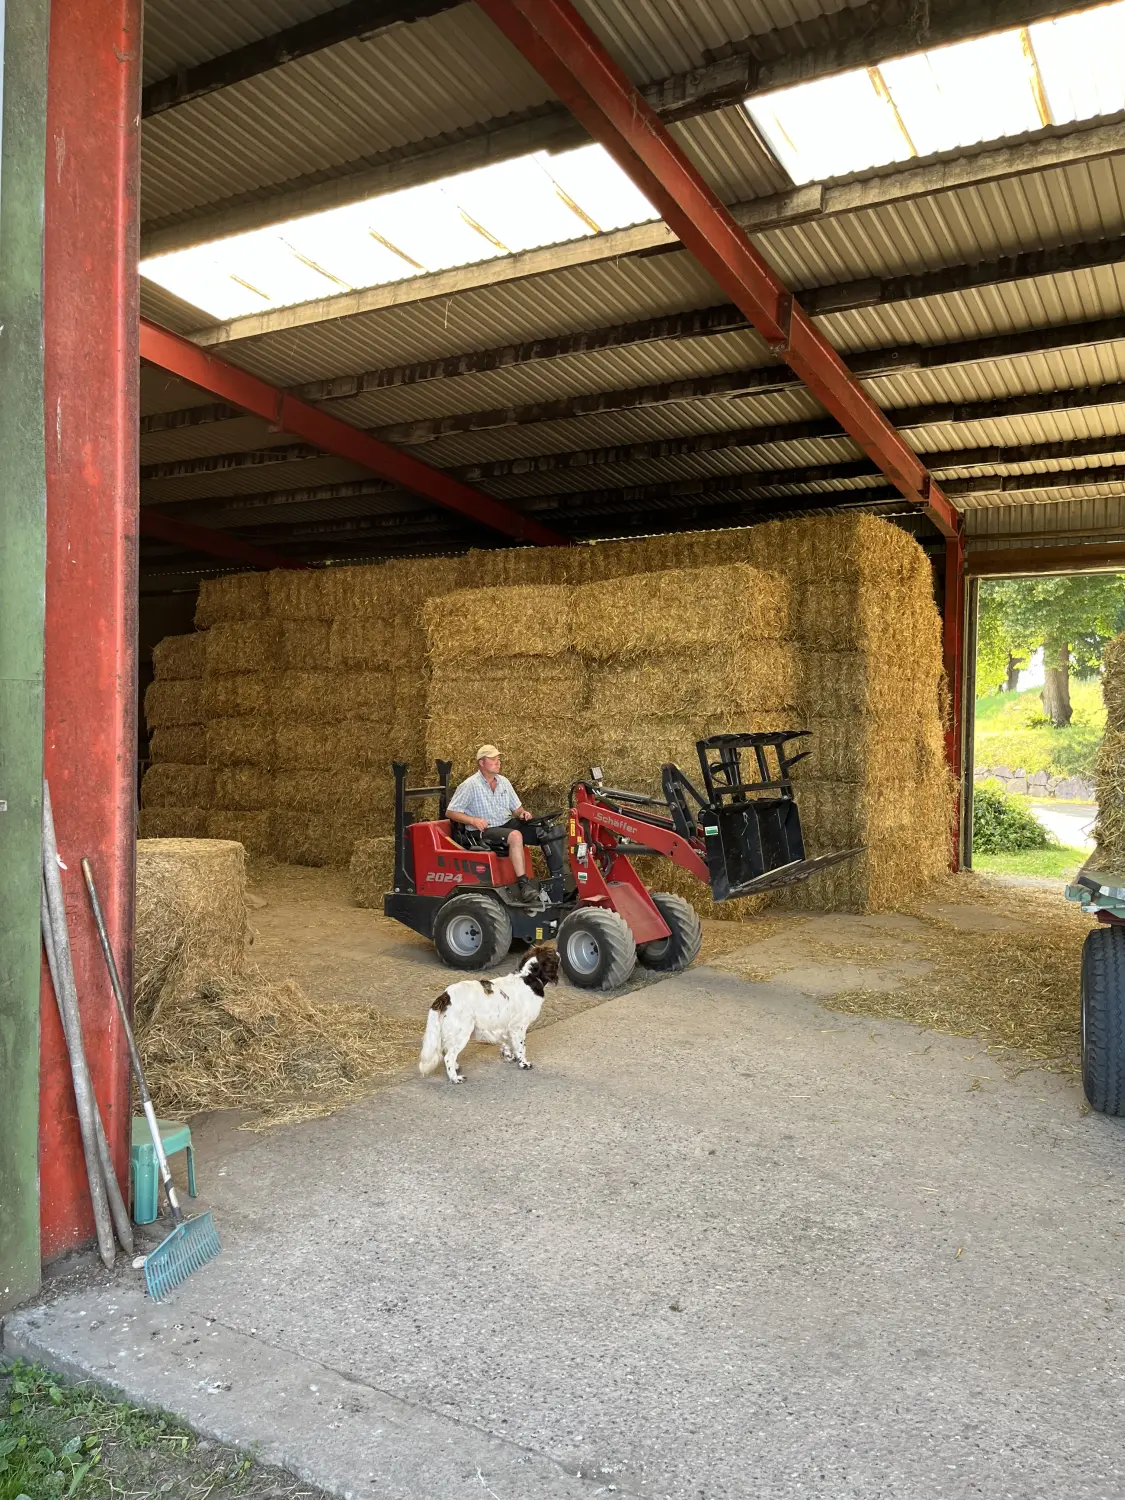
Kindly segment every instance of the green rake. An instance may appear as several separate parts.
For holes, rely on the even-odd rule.
[[[210,1211],[186,1220],[180,1207],[161,1139],[158,1124],[125,1005],[121,983],[108,935],[89,860],[83,857],[81,865],[112,987],[125,1034],[145,1116],[149,1126],[175,1228],[158,1248],[144,1258],[144,1271],[147,1290],[154,1301],[160,1301],[191,1274],[219,1254],[221,1246]]]

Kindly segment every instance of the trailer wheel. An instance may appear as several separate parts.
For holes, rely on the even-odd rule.
[[[637,958],[646,968],[667,973],[678,973],[689,967],[698,955],[702,942],[702,927],[698,915],[685,899],[671,893],[653,892],[652,899],[671,931],[671,936],[638,946]]]
[[[508,954],[512,941],[512,926],[506,910],[497,898],[477,893],[464,893],[451,899],[441,906],[434,921],[433,934],[434,945],[443,962],[452,967],[467,970],[485,969],[500,961]]]
[[[635,968],[636,948],[632,933],[624,919],[615,912],[601,908],[580,906],[561,921],[557,936],[557,947],[562,967],[571,983],[580,988],[614,989],[625,983]]]
[[[1125,1115],[1125,928],[1115,924],[1096,927],[1086,937],[1083,948],[1081,974],[1082,1075],[1085,1094],[1093,1109],[1112,1116]]]

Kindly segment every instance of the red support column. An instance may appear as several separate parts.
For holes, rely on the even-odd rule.
[[[136,581],[138,454],[138,190],[141,0],[52,0],[49,38],[45,258],[45,393],[47,448],[47,543],[45,681],[45,765],[53,800],[87,1054],[119,1177],[127,1183],[129,1106],[128,1060],[83,887],[79,861],[85,854],[93,862],[120,968],[130,976],[135,825]],[[63,1038],[50,988],[43,988],[40,1147],[42,1252],[48,1258],[92,1238],[93,1222]]]
[[[946,734],[946,754],[948,763],[957,783],[954,795],[954,821],[951,860],[951,870],[955,872],[960,868],[960,834],[963,799],[961,782],[963,772],[962,757],[964,674],[965,560],[965,543],[963,531],[948,539],[945,545],[945,595],[943,629],[943,656],[951,703],[949,728]]]

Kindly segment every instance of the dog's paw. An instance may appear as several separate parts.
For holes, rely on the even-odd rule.
[[[455,1084],[464,1084],[467,1080],[466,1075],[461,1074],[451,1079],[450,1081]]]
[[[524,1058],[523,1060],[519,1060],[518,1065],[521,1070],[532,1070],[533,1064]]]
[[[501,1047],[500,1051],[501,1059],[506,1062],[511,1062],[515,1060],[515,1055],[508,1047]]]

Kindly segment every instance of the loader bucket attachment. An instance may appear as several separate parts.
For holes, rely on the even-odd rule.
[[[788,744],[803,739],[807,731],[763,734],[720,735],[696,744],[707,795],[699,800],[698,822],[705,839],[707,864],[714,901],[719,902],[788,885],[863,851],[859,848],[806,857],[798,808],[789,772],[806,752],[787,753]],[[743,771],[741,752],[753,751],[753,771]]]

